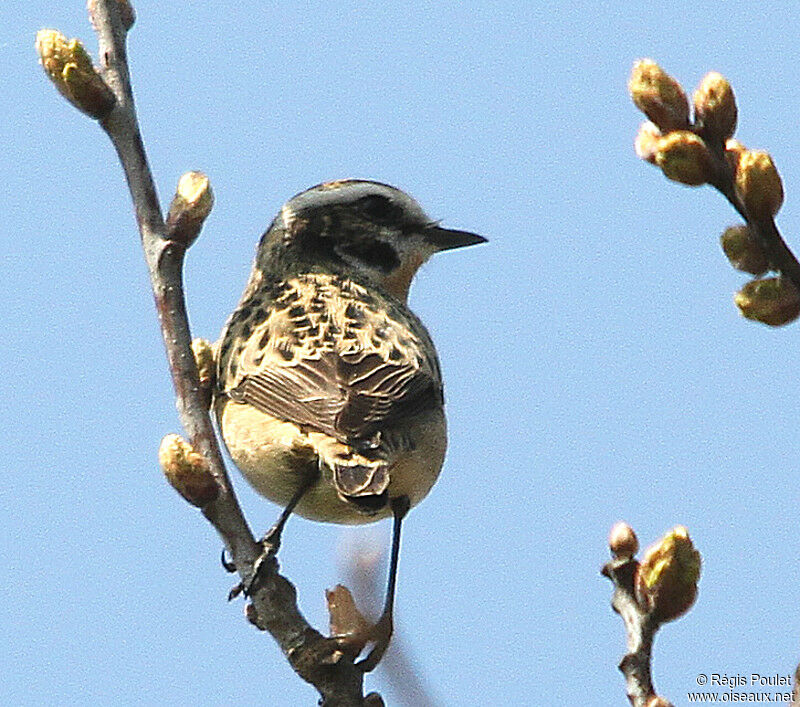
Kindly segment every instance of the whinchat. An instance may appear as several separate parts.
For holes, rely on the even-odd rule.
[[[368,523],[393,514],[395,523],[386,600],[374,648],[361,665],[372,670],[386,650],[392,628],[392,610],[401,523],[406,511],[427,496],[441,469],[447,443],[442,379],[436,351],[427,330],[406,304],[410,283],[420,266],[434,253],[484,242],[483,236],[444,228],[429,218],[415,200],[396,188],[368,180],[344,180],[317,185],[287,201],[260,241],[249,281],[218,342],[215,411],[221,432],[232,459],[256,491],[285,508],[283,514],[264,540],[267,549],[276,550],[284,523],[292,511],[312,520],[349,524]]]

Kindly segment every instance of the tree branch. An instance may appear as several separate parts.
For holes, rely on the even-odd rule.
[[[171,470],[178,478],[204,482],[181,490],[187,499],[202,507],[202,512],[222,538],[244,583],[251,581],[254,564],[262,551],[246,522],[228,476],[208,410],[207,392],[200,385],[185,305],[182,270],[186,250],[196,236],[208,211],[187,226],[178,213],[169,226],[165,224],[136,116],[127,57],[126,38],[135,18],[129,0],[88,0],[89,15],[99,40],[100,69],[93,68],[82,46],[78,41],[69,42],[59,32],[42,31],[36,41],[42,64],[61,93],[77,107],[97,119],[115,147],[127,181],[145,255],[176,397],[179,417],[191,441],[191,446],[172,436],[159,453],[167,455]],[[278,564],[273,559],[267,572],[261,572],[247,614],[250,621],[273,636],[297,673],[319,690],[324,707],[368,707],[383,704],[377,693],[363,697],[363,674],[348,656],[339,651],[335,639],[326,638],[310,626],[298,609],[294,585],[278,573]],[[170,482],[175,481],[165,466]]]
[[[651,674],[651,655],[655,634],[659,627],[639,606],[635,598],[634,579],[639,562],[632,558],[616,558],[603,566],[602,573],[615,584],[611,602],[613,610],[620,615],[625,625],[626,633],[627,652],[618,665],[626,680],[626,693],[630,702],[633,707],[644,707],[655,694]]]
[[[792,282],[796,289],[800,292],[800,263],[783,238],[778,229],[773,216],[768,214],[757,215],[749,213],[740,195],[735,192],[735,173],[726,154],[724,141],[700,127],[693,127],[693,131],[703,138],[713,158],[712,176],[708,183],[723,195],[748,225],[765,254],[772,268]]]
[[[123,23],[118,1],[112,0],[91,0],[89,7],[91,21],[98,35],[102,76],[117,98],[117,104],[100,123],[117,151],[129,188],[148,268],[175,392],[179,417],[193,447],[205,457],[220,488],[217,498],[202,510],[225,541],[240,572],[250,572],[260,550],[244,518],[226,472],[217,439],[201,392],[193,353],[183,290],[183,263],[186,251],[186,244],[166,238],[166,227],[138,125],[128,69],[126,43],[127,30]]]
[[[696,600],[701,560],[684,526],[677,526],[646,551],[641,562],[634,558],[639,548],[638,538],[628,523],[621,522],[614,525],[609,535],[609,546],[613,559],[603,566],[601,573],[613,582],[612,608],[622,617],[626,631],[627,652],[618,666],[626,679],[626,693],[632,707],[672,707],[666,699],[657,695],[653,686],[651,667],[652,651],[655,634],[663,624],[679,617],[689,610]]]
[[[732,87],[724,77],[715,72],[708,73],[693,94],[691,112],[688,98],[681,85],[652,60],[644,59],[634,65],[629,84],[632,100],[651,120],[641,126],[635,143],[638,156],[646,161],[659,166],[667,178],[690,186],[711,185],[721,193],[742,217],[747,225],[728,228],[721,239],[723,250],[734,268],[754,275],[758,278],[746,284],[734,299],[743,316],[773,326],[784,325],[800,317],[800,263],[785,242],[775,223],[775,217],[783,203],[784,193],[781,178],[769,154],[763,151],[749,150],[733,137],[738,119],[738,109]],[[762,278],[770,270],[779,273],[778,277]]]

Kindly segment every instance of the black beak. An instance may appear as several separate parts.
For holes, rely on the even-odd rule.
[[[434,224],[425,229],[423,233],[424,240],[438,250],[447,250],[469,246],[487,242],[485,237],[469,232],[457,230],[446,229]]]

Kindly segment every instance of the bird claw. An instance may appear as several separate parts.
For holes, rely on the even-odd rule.
[[[220,558],[220,562],[222,566],[228,573],[232,573],[236,572],[236,568],[235,563],[226,559],[226,549],[228,548],[223,547]],[[232,587],[228,594],[227,600],[230,602],[239,596],[244,589],[244,583],[240,582]]]
[[[275,557],[280,547],[281,539],[282,525],[276,524],[271,527],[260,541],[263,551],[263,553],[259,560],[264,557],[267,556]]]
[[[370,627],[368,631],[360,631],[344,634],[331,636],[330,639],[336,651],[346,654],[352,661],[360,654],[367,644],[374,643],[373,648],[365,658],[354,665],[363,672],[371,672],[379,664],[389,645],[393,631],[391,617],[382,617],[378,622]]]
[[[262,552],[253,564],[253,572],[249,579],[241,582],[230,591],[238,590],[234,597],[242,593],[247,597],[251,596],[262,587],[269,575],[275,572],[278,566],[276,557],[280,544],[279,532],[275,538],[275,528],[271,528],[260,542]]]
[[[221,554],[220,561],[223,568],[229,573],[233,573],[236,571],[236,567],[234,563],[226,559],[226,554],[227,548],[223,547]]]
[[[253,565],[253,572],[249,579],[241,581],[232,587],[228,595],[229,602],[241,595],[249,597],[262,586],[268,575],[276,570],[277,566],[276,556],[280,545],[280,534],[273,526],[259,543],[263,549]],[[232,573],[236,571],[236,565],[226,560],[224,547],[221,558],[221,564],[225,570]]]
[[[393,632],[393,622],[391,616],[385,615],[374,625],[370,634],[369,640],[375,644],[367,656],[362,660],[357,663],[355,667],[359,668],[364,673],[370,672],[375,669],[383,657],[390,643]]]
[[[240,582],[235,585],[231,589],[228,594],[227,600],[230,602],[239,596],[244,590],[244,586],[243,582]]]

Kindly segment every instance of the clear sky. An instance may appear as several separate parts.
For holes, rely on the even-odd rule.
[[[718,234],[737,219],[716,191],[677,186],[636,158],[631,147],[640,119],[625,87],[633,60],[652,56],[691,90],[711,68],[729,76],[740,103],[740,140],[772,152],[787,188],[779,223],[788,241],[800,247],[797,10],[784,2],[566,3],[168,3],[140,0],[129,51],[144,136],[164,204],[182,171],[198,168],[210,175],[218,202],[187,264],[187,292],[194,334],[215,338],[243,288],[258,237],[287,197],[323,180],[364,176],[402,187],[444,224],[485,234],[490,244],[435,257],[412,286],[411,303],[437,342],[445,377],[451,442],[441,481],[406,521],[397,605],[398,633],[438,705],[626,705],[617,663],[625,648],[622,624],[609,608],[610,584],[599,576],[611,523],[626,518],[647,545],[676,523],[686,524],[705,560],[698,603],[689,615],[662,630],[655,647],[656,686],[680,706],[700,673],[789,674],[800,658],[798,486],[800,323],[777,331],[739,318],[731,296],[746,280],[729,267],[718,246]],[[147,276],[120,167],[103,132],[60,99],[37,65],[33,45],[36,30],[53,26],[96,47],[81,0],[1,5],[0,46],[5,78],[0,104],[3,269],[0,279],[3,391],[0,587],[0,696],[9,703],[315,704],[315,692],[293,675],[271,638],[245,623],[241,604],[224,601],[233,580],[219,567],[220,542],[206,521],[167,487],[155,456],[162,435],[179,430]],[[325,627],[324,589],[343,579],[347,547],[388,543],[389,523],[353,530],[292,519],[283,538],[282,569],[298,585],[301,608],[316,626]],[[271,525],[279,509],[253,494],[233,471],[247,517],[258,535]],[[403,705],[379,669],[366,683]]]

